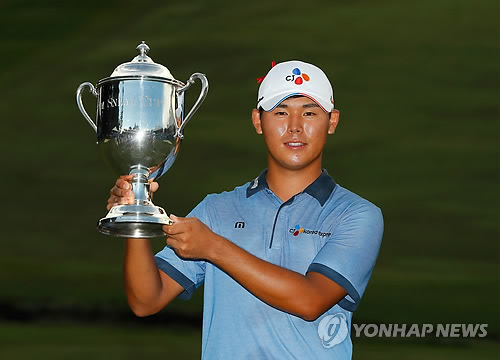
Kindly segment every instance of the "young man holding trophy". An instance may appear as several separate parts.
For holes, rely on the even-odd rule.
[[[268,73],[260,85],[257,105],[251,114],[256,133],[263,135],[268,152],[268,168],[254,180],[229,192],[208,195],[186,218],[172,216],[173,224],[164,226],[167,246],[153,257],[149,239],[128,239],[126,243],[124,274],[127,299],[136,316],[146,316],[158,312],[176,297],[189,298],[198,286],[204,283],[204,299],[202,349],[203,359],[351,359],[352,343],[349,336],[352,316],[361,299],[376,261],[383,232],[383,219],[379,208],[337,184],[321,166],[322,152],[328,136],[334,133],[339,120],[339,112],[334,107],[332,86],[323,71],[313,65],[298,61],[288,61],[276,65]],[[129,204],[134,200],[129,176],[122,176],[116,182],[108,202],[108,209],[117,204]],[[158,183],[151,183],[151,192],[158,189]]]

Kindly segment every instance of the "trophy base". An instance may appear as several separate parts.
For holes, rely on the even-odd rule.
[[[120,205],[112,208],[105,218],[100,219],[98,223],[98,230],[104,234],[117,237],[134,238],[151,238],[165,236],[162,226],[173,223],[164,210],[160,207],[152,205]]]

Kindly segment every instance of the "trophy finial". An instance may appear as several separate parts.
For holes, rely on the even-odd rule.
[[[146,41],[143,41],[135,48],[140,51],[140,60],[138,61],[147,61],[147,53],[150,49],[148,45],[144,42]]]

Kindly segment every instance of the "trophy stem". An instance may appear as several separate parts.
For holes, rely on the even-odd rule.
[[[171,224],[172,221],[163,208],[154,205],[151,200],[150,185],[148,181],[149,173],[148,168],[140,165],[133,166],[129,174],[134,175],[131,182],[135,198],[134,204],[120,205],[114,206],[108,213],[105,218],[100,219],[98,223],[98,228],[101,233],[114,236],[132,238],[149,238],[163,236],[165,235],[162,228],[163,225]]]
[[[150,185],[148,181],[149,173],[148,169],[139,165],[130,170],[130,175],[134,175],[134,176],[131,182],[134,195],[135,205],[152,205],[150,189]]]

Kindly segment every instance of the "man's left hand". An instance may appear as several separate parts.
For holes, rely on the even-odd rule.
[[[177,255],[186,259],[208,259],[210,251],[213,249],[213,241],[217,235],[210,230],[207,226],[198,219],[194,217],[188,218],[176,217],[174,214],[169,217],[175,222],[171,225],[164,225],[163,230],[167,235],[166,244],[175,250]]]

